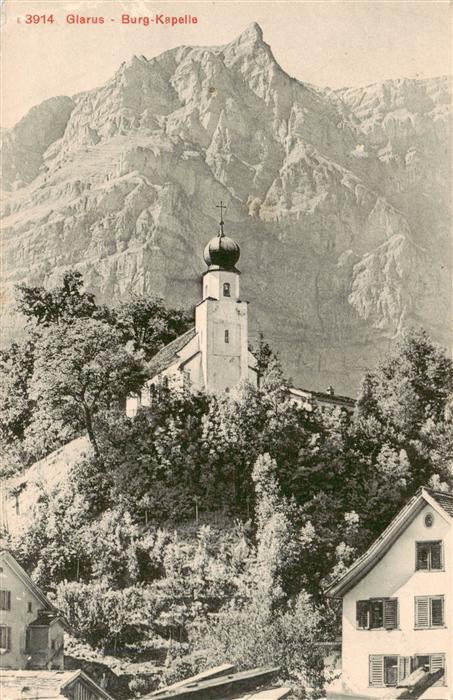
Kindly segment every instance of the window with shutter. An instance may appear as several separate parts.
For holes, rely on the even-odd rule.
[[[369,625],[368,619],[369,607],[369,601],[364,600],[360,600],[356,602],[356,621],[358,629],[368,629]]]
[[[437,627],[440,627],[444,625],[444,596],[424,596],[424,597],[415,597],[415,628],[422,629]]]
[[[442,570],[443,566],[442,545],[442,541],[429,541],[425,542],[416,542],[416,570]]]
[[[430,655],[418,655],[414,657],[414,670],[418,668],[423,668],[426,673],[435,674],[433,686],[440,686],[445,684],[445,654],[432,654]]]
[[[390,598],[385,600],[384,599],[383,612],[383,625],[385,629],[396,629],[398,625],[398,598]]]
[[[384,657],[381,655],[369,655],[369,685],[373,687],[382,687],[384,684]]]
[[[360,600],[356,602],[356,621],[358,629],[366,629],[370,630],[379,629],[396,629],[398,625],[398,598],[383,598],[381,599]]]
[[[430,626],[429,621],[430,623],[429,617],[430,619],[429,609],[430,605],[429,601],[429,597],[415,597],[415,628],[427,628]]]
[[[2,610],[6,611],[11,609],[11,592],[8,590],[0,590],[0,610]]]

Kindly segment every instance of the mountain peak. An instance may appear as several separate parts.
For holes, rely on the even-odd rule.
[[[260,25],[256,22],[251,22],[246,28],[238,37],[237,41],[241,42],[246,41],[257,41],[261,42],[263,39],[263,31]]]

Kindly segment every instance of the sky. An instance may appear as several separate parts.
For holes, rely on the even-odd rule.
[[[233,40],[254,20],[262,26],[264,37],[282,68],[295,78],[321,86],[340,87],[365,85],[391,78],[422,78],[452,73],[451,3],[447,1],[429,0],[364,0],[317,0],[288,2],[284,0],[165,1],[129,0],[3,0],[1,20],[1,64],[2,80],[0,121],[3,127],[13,126],[33,105],[55,95],[71,95],[101,85],[112,76],[121,63],[135,54],[151,57],[179,45],[221,45]],[[197,24],[165,26],[122,25],[120,19],[123,12],[133,16],[190,15],[198,19]],[[105,17],[102,25],[66,24],[67,14]],[[26,14],[53,15],[54,23],[26,24]]]

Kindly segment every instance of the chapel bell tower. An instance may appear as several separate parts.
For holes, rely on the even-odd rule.
[[[225,207],[221,201],[219,207],[221,212],[218,235],[210,240],[204,249],[204,259],[208,267],[202,276],[203,294],[202,301],[196,307],[195,321],[196,329],[200,339],[200,347],[202,358],[202,368],[205,390],[212,393],[222,392],[233,387],[248,377],[248,348],[247,303],[240,300],[240,272],[235,266],[240,256],[240,248],[235,241],[224,234],[223,211]]]

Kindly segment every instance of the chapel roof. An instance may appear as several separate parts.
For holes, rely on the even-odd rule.
[[[193,327],[177,338],[165,346],[151,359],[147,365],[147,372],[149,377],[153,377],[162,372],[178,360],[180,351],[194,338],[197,333],[195,327]]]

